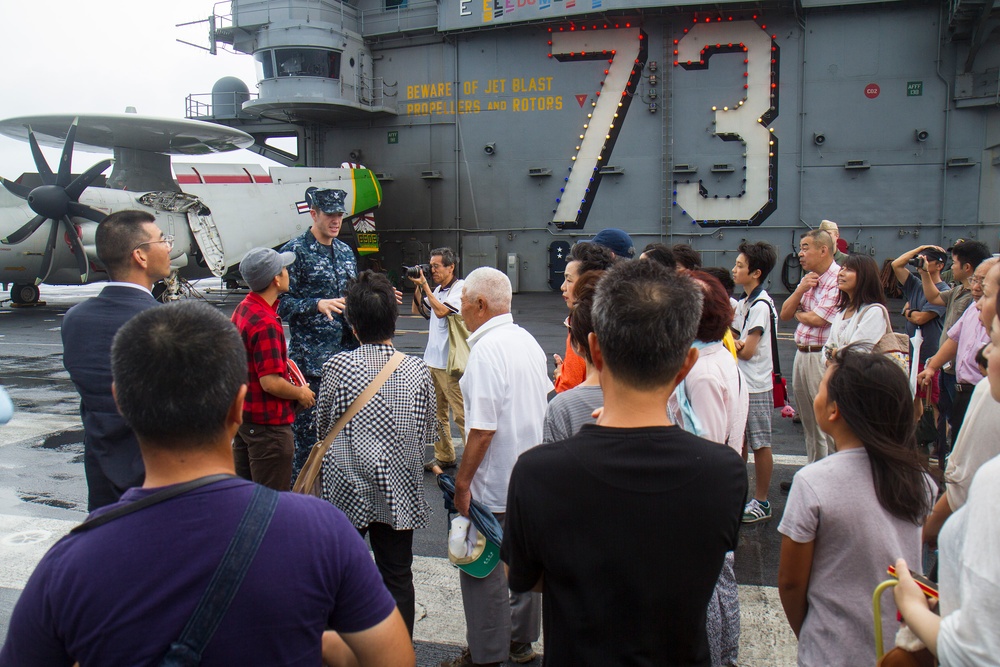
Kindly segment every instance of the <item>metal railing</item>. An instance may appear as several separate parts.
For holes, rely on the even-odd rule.
[[[243,103],[258,98],[257,93],[240,92],[218,93],[220,92],[211,93],[189,94],[185,100],[185,117],[191,119],[227,119],[251,116],[242,111]]]

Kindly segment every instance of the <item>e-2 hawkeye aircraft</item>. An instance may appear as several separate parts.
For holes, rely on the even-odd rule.
[[[108,279],[95,250],[97,224],[108,214],[129,208],[149,211],[165,234],[175,236],[171,266],[185,279],[227,275],[251,247],[277,247],[301,233],[312,224],[303,196],[307,186],[345,190],[347,217],[360,215],[380,206],[382,190],[373,173],[367,169],[275,167],[266,172],[258,165],[174,164],[172,173],[170,155],[201,155],[245,148],[253,144],[253,137],[239,130],[199,121],[124,114],[30,116],[0,121],[0,134],[29,142],[38,175],[24,175],[15,182],[0,177],[0,282],[15,304],[30,304],[39,301],[39,284],[76,285]],[[77,176],[71,172],[74,145],[89,151],[114,152],[114,159],[104,159]],[[39,145],[62,147],[61,159],[54,171],[45,160]],[[103,187],[96,183],[112,163],[115,167]]]

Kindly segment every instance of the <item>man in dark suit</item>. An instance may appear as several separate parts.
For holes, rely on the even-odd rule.
[[[125,490],[144,483],[144,468],[136,438],[116,408],[111,389],[112,382],[110,352],[113,339],[120,327],[138,313],[158,304],[151,294],[152,285],[169,275],[173,237],[165,236],[150,213],[134,210],[112,213],[99,224],[96,236],[97,254],[112,280],[99,295],[72,307],[65,315],[61,332],[64,349],[64,364],[81,397],[80,411],[84,428],[85,470],[88,486],[88,511],[116,502]]]

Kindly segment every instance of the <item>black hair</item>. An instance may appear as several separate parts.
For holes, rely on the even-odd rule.
[[[361,343],[376,343],[391,339],[395,334],[395,324],[399,313],[393,286],[385,275],[367,269],[350,281],[345,289],[346,311],[346,318]]]
[[[974,241],[970,240],[960,242],[954,245],[950,250],[951,254],[957,258],[960,264],[971,264],[973,271],[983,261],[992,255],[987,245],[980,241]]]
[[[675,244],[672,248],[672,252],[676,263],[688,270],[695,270],[702,268],[702,258],[699,252],[687,244]]]
[[[443,266],[448,267],[458,265],[458,259],[454,251],[449,247],[440,247],[432,250],[429,257],[441,256]]]
[[[716,278],[720,283],[728,295],[732,295],[735,288],[735,283],[731,271],[721,267],[706,267],[701,269],[706,273]]]
[[[605,271],[586,271],[577,278],[573,290],[573,298],[574,302],[569,319],[570,325],[570,338],[575,350],[588,362],[593,362],[589,346],[589,335],[593,330],[593,320],[592,313],[593,303],[599,281],[604,276]]]
[[[649,243],[641,253],[640,258],[650,259],[657,262],[663,266],[672,270],[676,268],[677,263],[671,248],[661,243]]]
[[[640,390],[661,387],[673,381],[683,364],[696,334],[701,316],[703,293],[695,281],[651,261],[623,261],[610,268],[598,285],[592,312],[593,324],[605,365],[621,383]]]
[[[753,242],[742,241],[738,248],[738,252],[744,255],[746,259],[749,274],[757,270],[761,271],[759,282],[762,284],[773,269],[777,260],[777,255],[776,250],[773,245],[763,241]]]
[[[869,458],[876,495],[880,505],[893,516],[920,525],[932,507],[925,467],[918,452],[913,414],[913,402],[906,375],[895,362],[884,355],[861,352],[854,343],[835,352],[827,385],[828,398],[836,403],[845,424],[863,444]]]
[[[118,410],[143,444],[166,449],[191,450],[212,442],[224,431],[228,412],[240,389],[248,380],[247,353],[236,327],[214,307],[202,302],[187,301],[154,307],[137,314],[119,330],[114,339],[111,352],[112,373]]]
[[[874,304],[886,305],[886,301],[879,268],[875,260],[867,255],[851,254],[844,261],[840,268],[854,271],[856,275],[856,285],[853,297],[841,290],[838,297],[837,307],[840,311],[852,306],[857,313],[863,306]]]
[[[578,274],[593,270],[606,270],[612,266],[618,261],[612,251],[605,247],[589,242],[578,242],[571,247],[568,260],[570,262],[575,261],[580,263]]]
[[[982,369],[988,368],[988,360],[985,355],[985,351],[990,346],[988,344],[981,347],[977,352],[975,358],[976,364]]]
[[[124,210],[110,214],[99,223],[96,233],[95,242],[98,257],[113,280],[121,278],[130,268],[132,251],[140,244],[149,240],[143,226],[147,223],[155,223],[156,218],[148,212],[139,210]]]

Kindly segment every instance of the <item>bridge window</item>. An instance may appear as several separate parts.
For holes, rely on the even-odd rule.
[[[258,79],[261,80],[274,78],[299,76],[340,79],[341,53],[333,50],[310,48],[283,48],[279,49],[258,51],[255,55]]]

